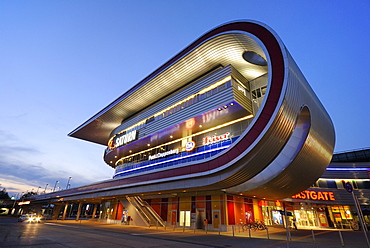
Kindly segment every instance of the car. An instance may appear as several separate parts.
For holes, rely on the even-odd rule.
[[[27,220],[28,218],[28,216],[26,215],[20,215],[18,218],[18,222],[22,222]]]
[[[18,219],[19,222],[28,221],[26,222],[33,223],[40,223],[41,221],[42,216],[40,216],[36,214],[24,214],[26,215],[21,215]]]

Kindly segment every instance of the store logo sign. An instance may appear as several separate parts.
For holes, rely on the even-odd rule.
[[[312,200],[319,200],[330,201],[334,201],[336,200],[333,192],[319,191],[313,191],[305,190],[307,191],[302,191],[302,192],[292,196],[293,199],[297,199]]]
[[[203,144],[205,145],[209,145],[222,141],[229,139],[230,133],[228,132],[226,133],[218,136],[212,135],[214,136],[208,136],[204,138],[203,139]]]
[[[179,149],[173,149],[162,153],[158,153],[153,155],[150,155],[148,159],[151,160],[160,158],[175,154],[178,154],[179,153]]]
[[[188,152],[192,151],[195,147],[195,142],[194,141],[190,141],[186,143],[185,147],[185,151],[189,151]]]
[[[133,130],[135,131],[131,131],[131,132],[118,135],[113,139],[115,140],[111,140],[108,144],[109,149],[114,149],[121,146],[125,145],[135,140],[137,140],[138,134],[137,130]]]

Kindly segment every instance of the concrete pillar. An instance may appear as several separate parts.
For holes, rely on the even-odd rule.
[[[79,220],[82,209],[82,204],[83,206],[82,202],[79,202],[78,210],[76,218],[76,222],[77,221]]]
[[[92,219],[95,219],[96,211],[97,213],[98,204],[94,204],[94,206],[92,214]]]
[[[34,207],[34,212],[37,214],[41,214],[42,212],[42,204],[36,204]]]
[[[57,220],[62,206],[61,204],[54,204],[53,212],[52,214],[52,218],[53,220]]]
[[[67,203],[65,203],[63,214],[62,219],[63,220],[67,219],[66,218],[68,208],[69,204]]]

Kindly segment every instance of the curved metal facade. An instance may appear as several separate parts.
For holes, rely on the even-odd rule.
[[[264,99],[250,124],[234,144],[223,152],[208,159],[181,166],[128,176],[69,190],[68,195],[85,194],[105,195],[162,193],[208,191],[219,191],[271,199],[279,199],[288,197],[307,188],[323,174],[331,159],[335,141],[335,135],[332,121],[300,70],[278,36],[266,25],[251,21],[239,21],[225,24],[214,29],[204,35],[96,115],[68,135],[100,144],[106,144],[123,120],[128,120],[144,108],[148,107],[174,90],[199,77],[206,72],[219,65],[231,65],[248,80],[253,80],[252,71],[261,74],[267,73],[268,79],[267,89]],[[242,56],[247,51],[252,51],[262,57],[261,63],[250,64]],[[263,66],[263,60],[268,64]]]

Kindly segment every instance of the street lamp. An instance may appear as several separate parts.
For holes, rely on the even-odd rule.
[[[47,186],[50,184],[46,184],[45,188],[44,193],[46,193]]]
[[[54,186],[53,191],[54,193],[57,183],[59,183],[59,181],[56,181]]]
[[[68,181],[67,182],[66,188],[67,190],[69,185],[70,187],[70,184],[69,183],[72,178],[73,177],[69,177]]]
[[[36,194],[38,194],[39,190],[41,187],[40,185],[37,190]]]

